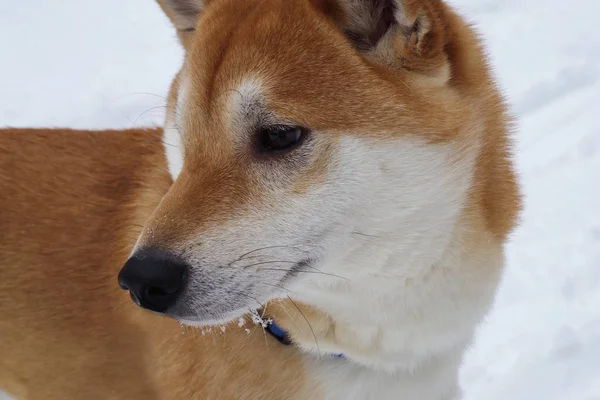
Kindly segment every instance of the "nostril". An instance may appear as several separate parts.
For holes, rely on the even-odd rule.
[[[165,312],[176,303],[186,284],[188,265],[171,255],[154,250],[145,250],[133,255],[125,264],[118,276],[118,283],[122,290],[128,290],[134,303],[144,308],[158,312]]]
[[[119,287],[123,290],[129,290],[129,285],[126,278],[124,269],[122,269],[119,274],[118,277],[118,283]]]
[[[133,302],[138,306],[142,306],[141,302],[137,295],[132,291],[130,291],[130,296]]]
[[[143,288],[140,300],[143,306],[152,310],[159,312],[164,312],[168,307],[174,303],[178,296],[179,291],[179,287],[167,286],[150,286],[150,285]]]
[[[145,297],[150,299],[157,298],[162,298],[174,295],[177,291],[178,290],[167,290],[169,289],[154,286],[150,286],[145,288]]]

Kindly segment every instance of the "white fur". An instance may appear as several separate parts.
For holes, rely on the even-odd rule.
[[[256,107],[259,107],[262,99],[262,93],[260,80],[247,78],[234,90],[230,91],[227,108],[227,125],[228,133],[233,133],[239,136],[247,136],[244,128],[258,121],[255,121]]]
[[[181,140],[179,131],[172,122],[167,119],[164,129],[164,136],[163,143],[167,160],[168,169],[174,181],[179,175],[183,167],[183,160]]]
[[[319,308],[332,316],[335,326],[335,341],[315,343],[312,339],[298,344],[312,354],[343,353],[350,361],[336,359],[320,363],[309,362],[328,399],[450,399],[458,395],[457,376],[462,354],[472,337],[474,330],[491,303],[499,277],[503,256],[497,247],[482,247],[480,253],[464,253],[463,241],[469,233],[467,227],[460,224],[459,219],[470,182],[473,159],[466,155],[457,163],[451,163],[452,152],[447,148],[401,141],[397,147],[387,144],[370,146],[353,139],[345,139],[340,156],[345,170],[368,175],[372,189],[359,194],[367,210],[358,209],[345,223],[370,236],[338,237],[326,260],[318,266],[320,270],[344,276],[347,280],[311,274],[290,287],[295,299]],[[362,165],[360,170],[352,168],[352,159]],[[377,172],[385,164],[385,172]]]
[[[190,80],[184,77],[181,81],[178,92],[176,106],[172,109],[167,110],[167,114],[164,129],[163,143],[167,160],[168,169],[173,179],[177,179],[183,167],[183,148],[180,129],[183,121],[183,115],[185,111],[182,106],[185,102],[190,89]]]

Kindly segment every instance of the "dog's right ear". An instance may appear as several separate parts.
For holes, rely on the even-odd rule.
[[[172,22],[175,27],[182,42],[185,47],[185,34],[194,31],[196,27],[196,23],[200,15],[208,0],[157,0],[160,6]]]

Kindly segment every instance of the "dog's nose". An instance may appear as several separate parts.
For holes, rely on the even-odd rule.
[[[164,312],[173,305],[184,288],[188,269],[187,265],[173,256],[163,252],[148,250],[142,250],[134,254],[126,263],[119,273],[118,280],[119,286],[125,290],[129,290],[132,299],[138,306],[157,312]]]

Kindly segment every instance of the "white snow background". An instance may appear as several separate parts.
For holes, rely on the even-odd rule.
[[[485,40],[500,83],[518,117],[517,160],[526,198],[522,225],[514,235],[508,249],[508,268],[495,306],[483,326],[462,370],[461,378],[467,400],[600,400],[600,30],[600,0],[454,0],[450,1],[477,26]],[[168,21],[153,0],[54,1],[44,0],[0,0],[0,126],[30,127],[121,128],[161,124],[167,88],[183,57]]]

